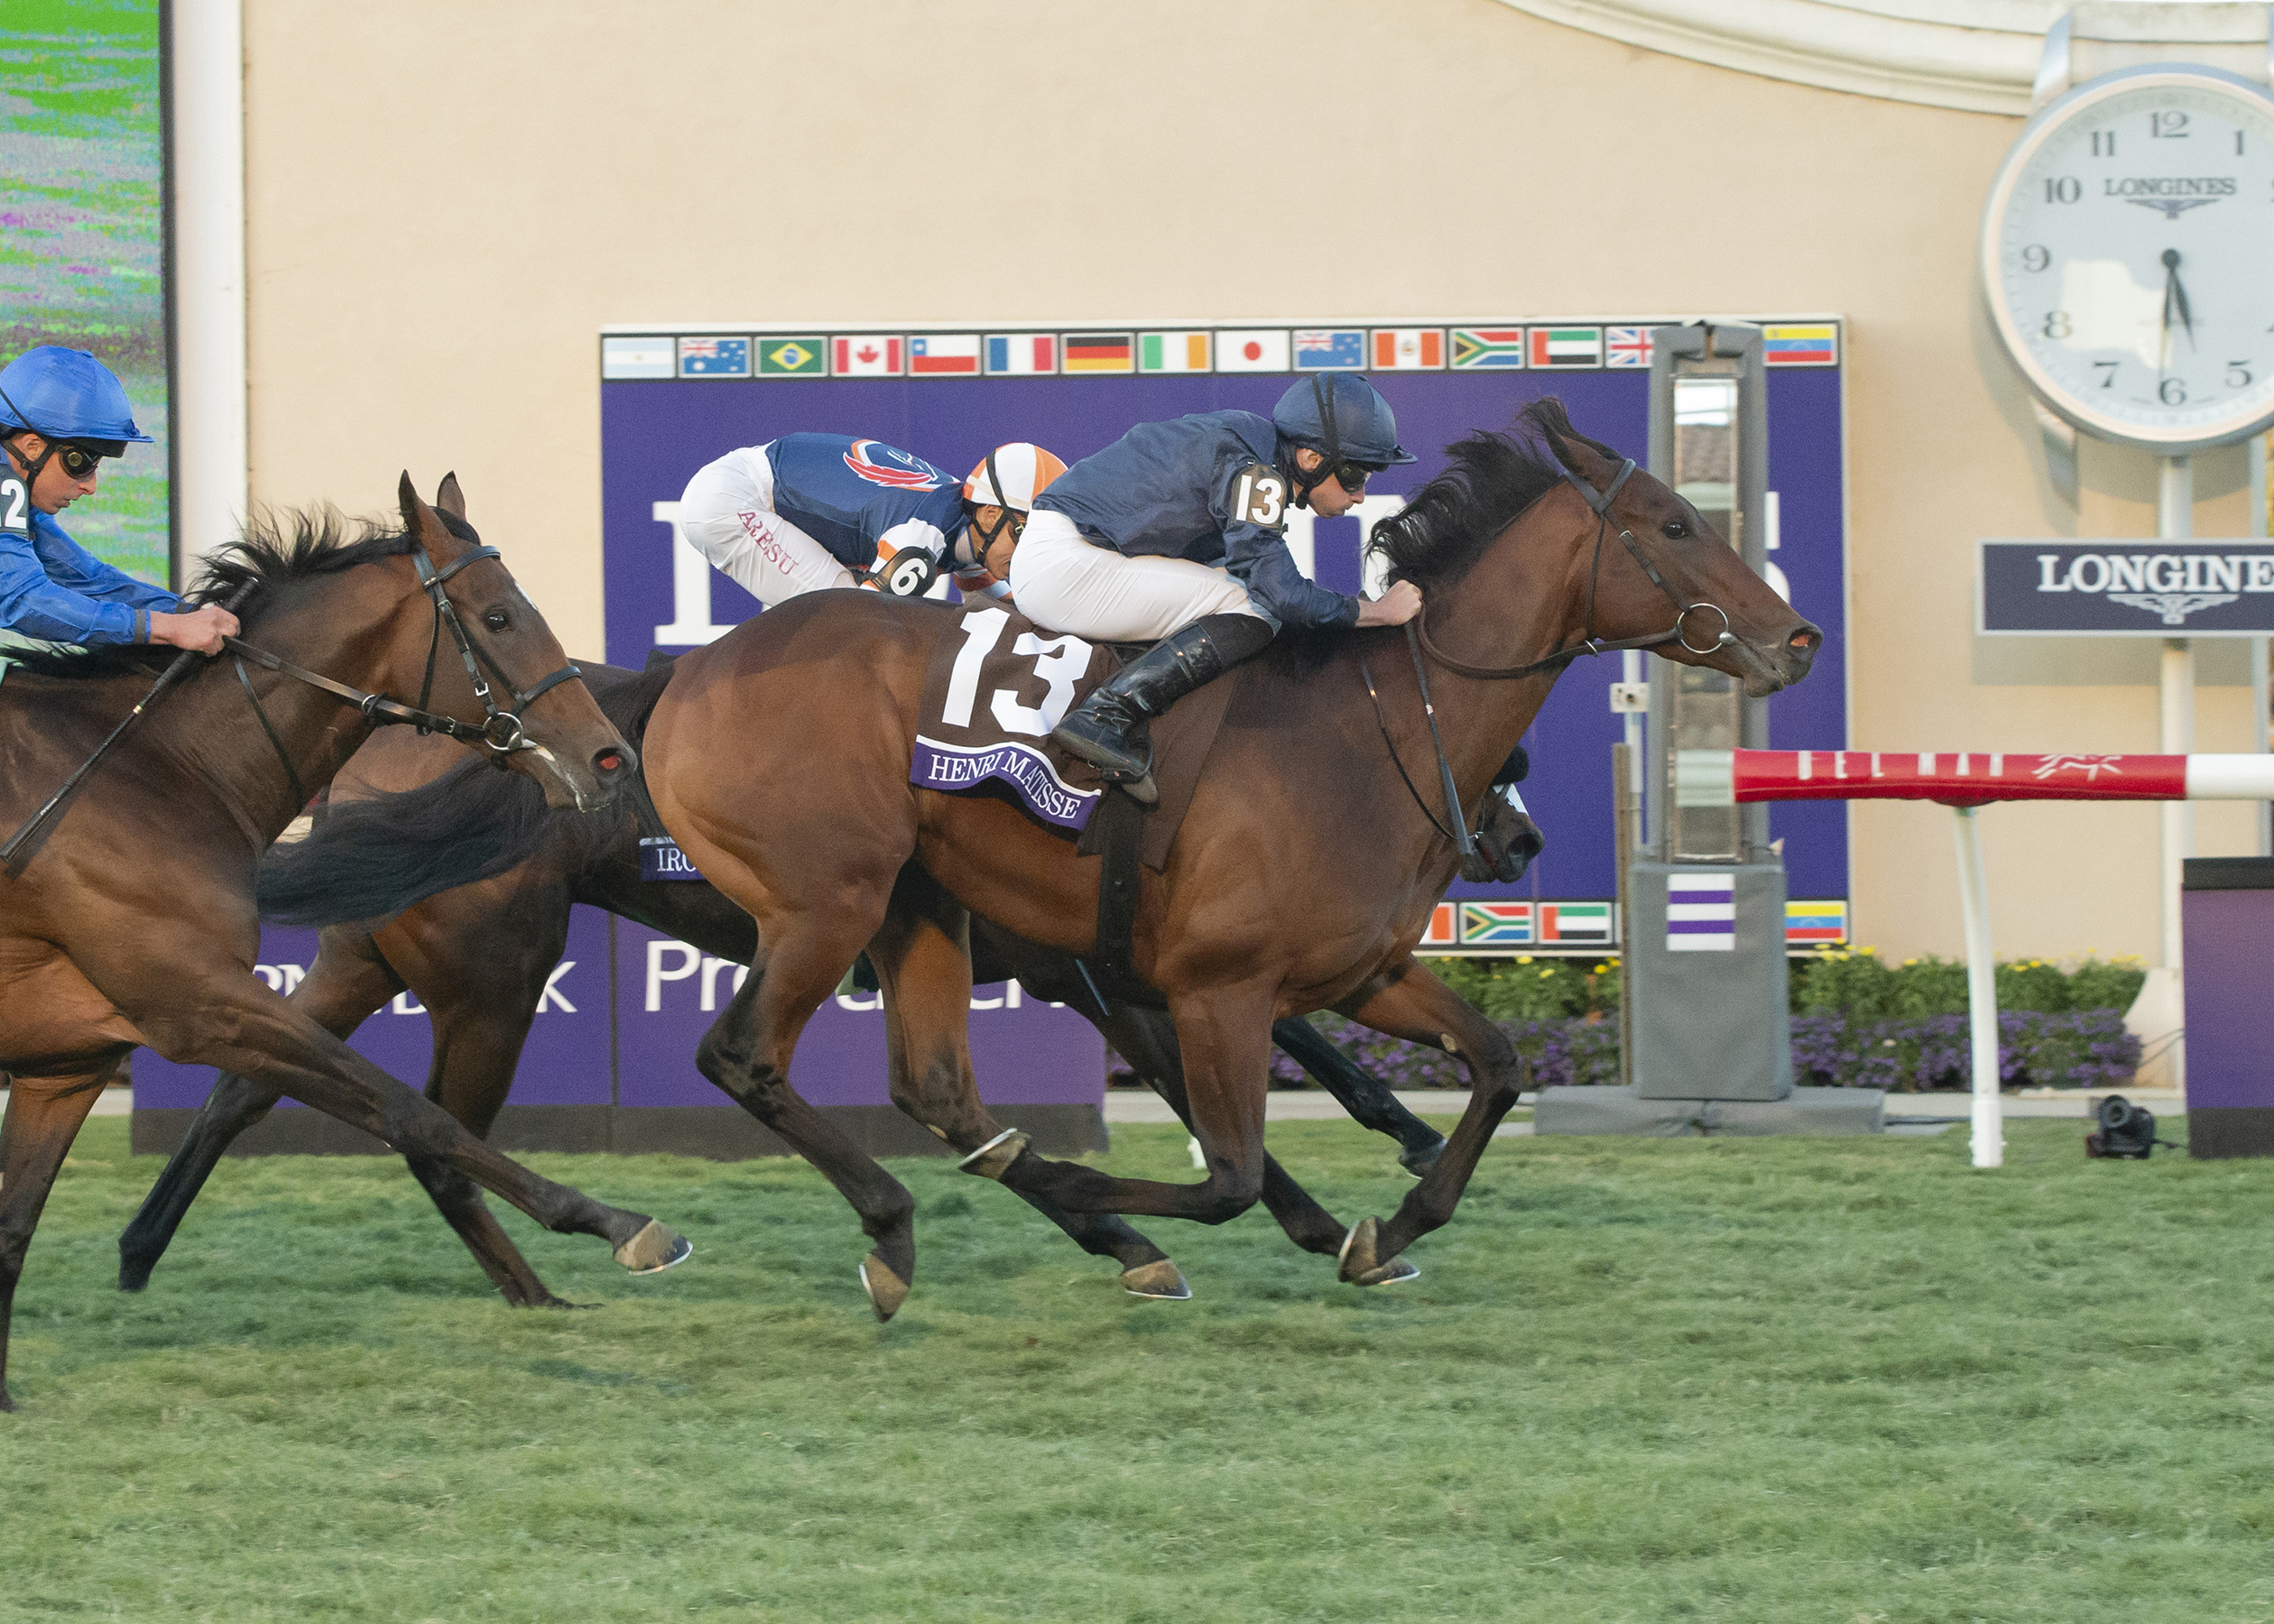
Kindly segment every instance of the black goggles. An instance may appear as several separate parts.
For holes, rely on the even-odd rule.
[[[105,456],[113,454],[96,447],[72,442],[60,442],[56,448],[56,457],[68,475],[76,479],[81,479],[95,472]]]
[[[1388,464],[1369,464],[1345,460],[1337,464],[1332,472],[1332,477],[1348,492],[1354,494],[1363,491],[1370,476],[1384,472]]]

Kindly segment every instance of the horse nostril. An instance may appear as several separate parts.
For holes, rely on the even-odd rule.
[[[596,753],[593,759],[593,766],[596,777],[605,782],[622,775],[626,769],[625,752],[615,749],[606,749]]]
[[[1804,629],[1792,634],[1789,641],[1789,646],[1796,651],[1807,652],[1816,645],[1820,634],[1813,629]]]

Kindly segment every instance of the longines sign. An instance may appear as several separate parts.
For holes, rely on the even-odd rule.
[[[2183,540],[2097,539],[2086,540],[1984,540],[1979,542],[1976,630],[1983,634],[2196,636],[2274,634],[2274,543],[2260,538]]]

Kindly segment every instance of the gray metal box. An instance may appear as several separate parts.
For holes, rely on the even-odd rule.
[[[1624,997],[1631,1001],[1633,1051],[1631,1074],[1635,1095],[1644,1099],[1779,1101],[1792,1093],[1785,920],[1786,884],[1779,861],[1717,864],[1635,861],[1630,865],[1630,914],[1623,950]]]

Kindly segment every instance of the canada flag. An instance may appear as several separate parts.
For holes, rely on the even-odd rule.
[[[900,376],[903,370],[903,340],[899,335],[843,336],[835,338],[833,376]]]

